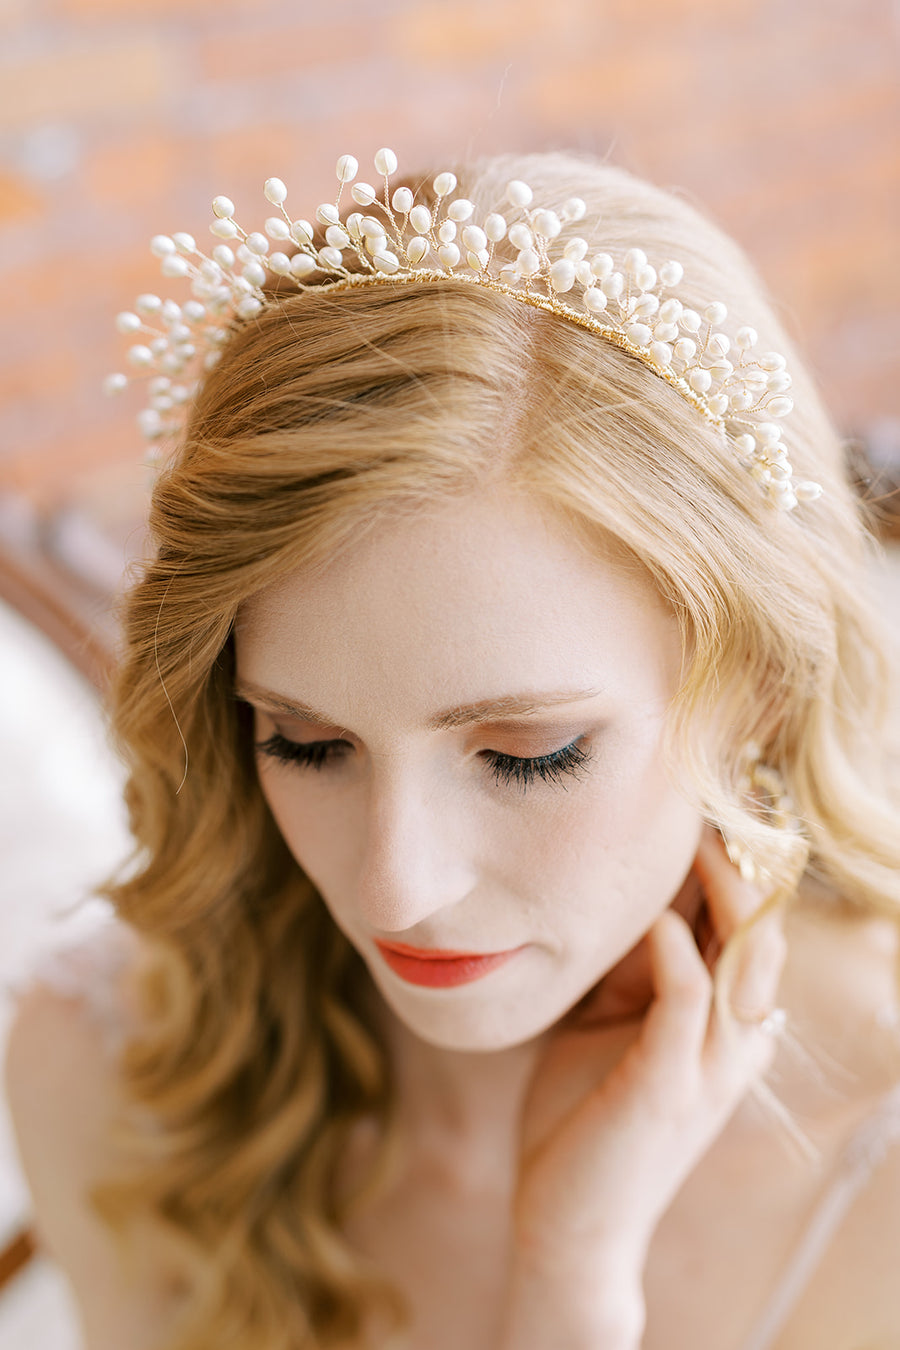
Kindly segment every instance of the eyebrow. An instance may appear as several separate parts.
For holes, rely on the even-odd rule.
[[[476,724],[529,716],[558,705],[582,702],[595,698],[604,691],[598,689],[530,692],[496,697],[449,708],[434,715],[426,724],[428,729],[437,730],[453,729]],[[237,698],[253,702],[263,710],[293,716],[322,727],[333,727],[339,725],[326,714],[298,701],[265,689],[249,681],[242,680],[236,684],[235,694]]]

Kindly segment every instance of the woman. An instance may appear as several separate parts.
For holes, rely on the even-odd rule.
[[[113,966],[100,978],[125,1045],[115,1054],[80,1004],[39,981],[23,1001],[7,1061],[10,1096],[42,1234],[69,1275],[83,1311],[88,1350],[387,1346],[645,1350],[859,1350],[900,1344],[900,1314],[889,1254],[900,1241],[896,960],[900,848],[882,726],[886,674],[877,627],[861,596],[869,543],[844,476],[839,443],[741,253],[684,203],[603,165],[562,155],[499,159],[397,188],[393,154],[379,152],[383,202],[344,155],[337,176],[359,210],[321,206],[316,229],[286,212],[284,184],[269,179],[266,233],[244,233],[227,198],[216,198],[211,258],[187,234],[153,240],[165,274],[193,279],[187,304],[145,297],[118,321],[152,378],[144,431],[170,433],[193,392],[184,440],[157,480],[151,521],[157,552],[129,596],[113,723],[133,769],[127,794],[139,853],[134,871],[109,889],[121,921],[104,941]]]

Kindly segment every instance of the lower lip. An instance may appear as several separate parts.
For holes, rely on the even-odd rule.
[[[482,956],[438,957],[420,958],[396,951],[376,943],[378,949],[386,963],[396,974],[409,983],[432,988],[452,987],[472,982],[488,974],[510,960],[519,949]]]

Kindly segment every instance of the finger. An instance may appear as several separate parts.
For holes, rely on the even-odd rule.
[[[669,910],[661,915],[648,934],[656,996],[646,1016],[640,1042],[654,1076],[665,1092],[688,1087],[695,1079],[695,1070],[707,1038],[712,995],[712,980],[696,945],[691,929],[680,916]]]
[[[703,884],[711,920],[720,943],[724,946],[738,929],[756,913],[764,902],[764,895],[756,885],[744,879],[727,854],[721,835],[712,826],[705,826],[694,862],[695,869]]]
[[[736,964],[731,983],[729,1003],[734,1017],[740,1022],[752,1024],[761,1022],[774,1008],[787,951],[787,943],[783,932],[779,915],[769,914],[752,925],[738,941],[740,945],[736,955]]]

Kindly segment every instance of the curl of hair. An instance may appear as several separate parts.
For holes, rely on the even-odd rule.
[[[150,1213],[183,1254],[189,1312],[170,1350],[295,1350],[353,1343],[374,1315],[399,1328],[403,1305],[341,1237],[346,1219],[388,1172],[393,1136],[391,1066],[365,1012],[366,971],[281,840],[257,786],[249,710],[234,699],[232,633],[241,603],[279,576],[329,560],[387,513],[411,513],[440,495],[468,493],[500,477],[556,507],[586,548],[610,548],[649,574],[681,624],[686,664],[669,723],[670,748],[683,790],[705,815],[769,862],[776,903],[789,897],[806,868],[848,903],[900,916],[900,834],[881,732],[888,678],[877,617],[865,604],[862,572],[871,548],[835,433],[743,254],[690,206],[619,171],[582,158],[549,155],[502,158],[459,170],[460,187],[481,212],[501,209],[506,181],[523,177],[545,201],[580,194],[603,233],[588,243],[621,252],[638,242],[653,259],[678,258],[685,265],[685,302],[701,308],[715,297],[790,360],[796,406],[785,435],[796,474],[823,482],[825,497],[797,513],[776,513],[698,414],[642,364],[582,329],[495,293],[448,282],[278,295],[254,322],[237,325],[197,399],[184,442],[157,482],[150,521],[156,552],[126,601],[124,653],[114,695],[114,728],[132,769],[127,794],[139,865],[107,890],[120,916],[145,939],[141,1031],[128,1044],[120,1066],[131,1109],[119,1132],[135,1168],[96,1190],[97,1206],[122,1232],[135,1212]],[[739,752],[751,740],[781,774],[796,807],[797,831],[778,831],[739,788]],[[367,1173],[349,1190],[341,1168],[355,1126],[374,1119],[382,1142]]]

